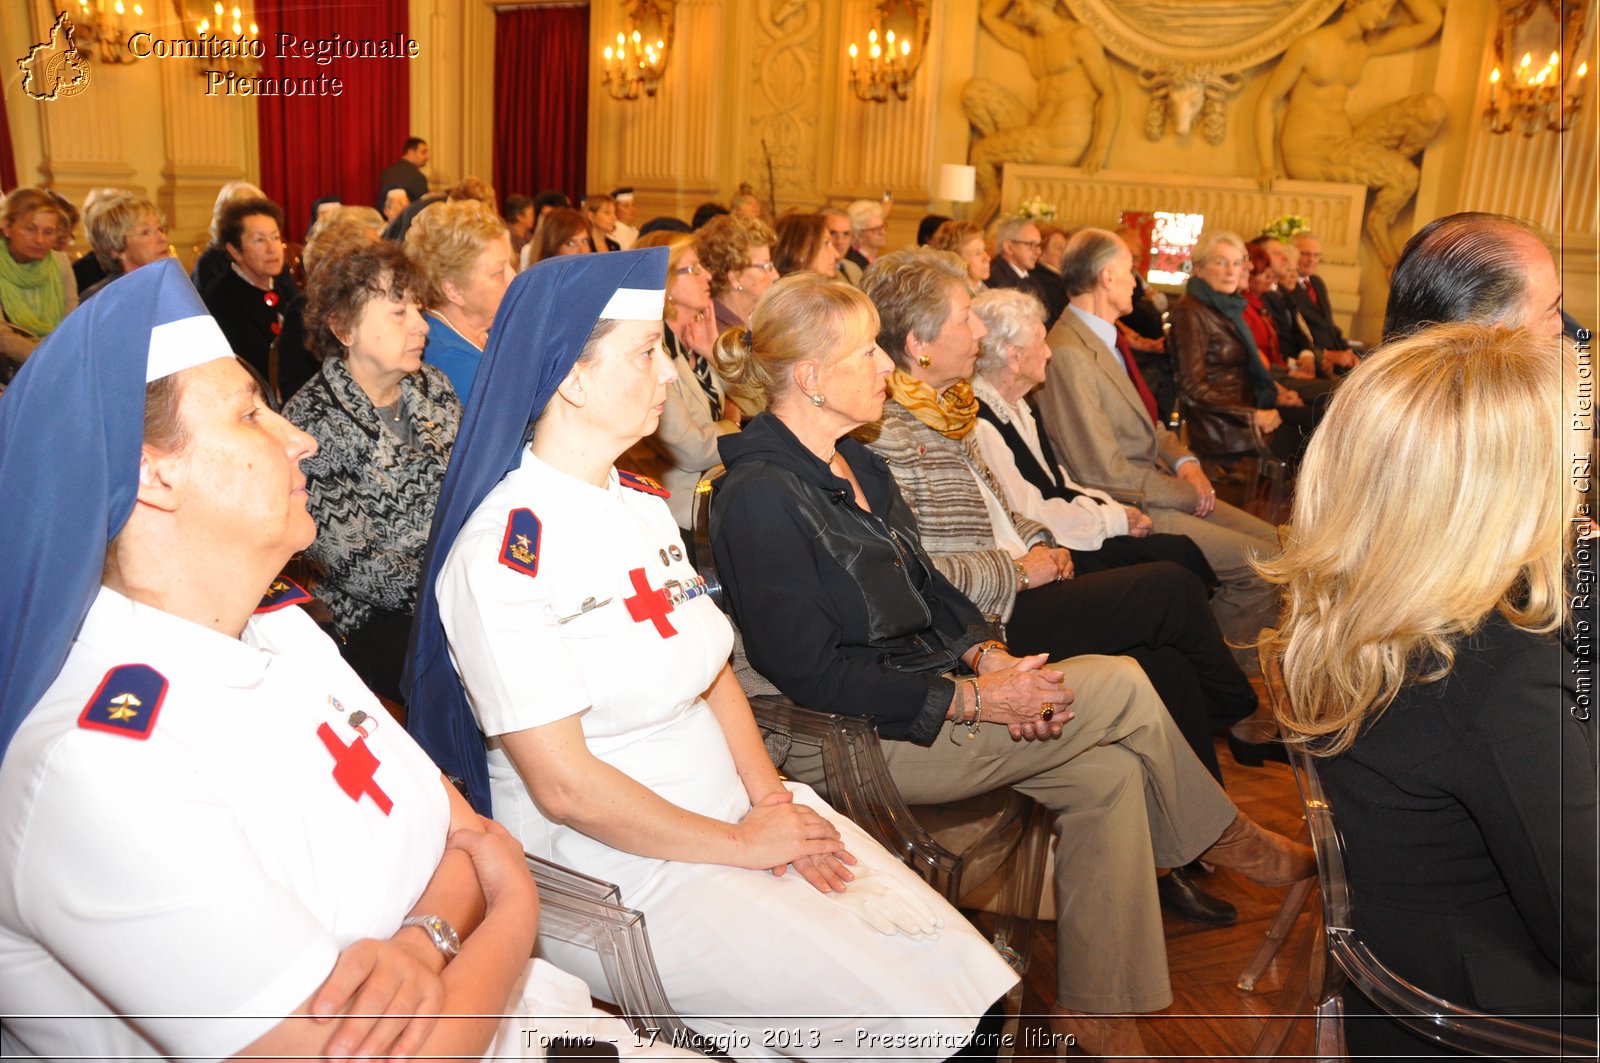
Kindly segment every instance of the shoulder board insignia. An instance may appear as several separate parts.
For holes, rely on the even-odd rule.
[[[648,494],[663,498],[670,498],[670,491],[657,481],[649,477],[618,469],[619,482],[622,486]]]
[[[498,560],[501,564],[531,577],[537,576],[542,524],[529,508],[518,508],[509,514]]]
[[[258,614],[273,612],[289,606],[310,602],[313,596],[299,585],[286,577],[280,576],[273,581],[254,612]]]
[[[168,688],[166,678],[148,665],[132,664],[115,667],[109,671],[79,717],[79,728],[103,731],[139,740],[147,739],[152,730]]]

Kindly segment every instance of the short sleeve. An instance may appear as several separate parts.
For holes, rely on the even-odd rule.
[[[544,725],[583,712],[593,701],[577,660],[563,649],[547,585],[536,575],[499,563],[500,538],[479,527],[458,539],[437,579],[436,591],[449,649],[481,731],[492,736]]]
[[[30,933],[112,1009],[133,1019],[144,1035],[171,1057],[223,1058],[240,1050],[298,1008],[323,983],[340,951],[324,924],[258,856],[237,820],[179,760],[153,771],[147,762],[132,770],[126,741],[77,732],[60,741],[41,765],[18,856],[17,907]],[[164,751],[151,747],[137,750],[138,758],[160,757]]]

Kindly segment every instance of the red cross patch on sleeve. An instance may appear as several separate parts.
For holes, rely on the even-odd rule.
[[[518,508],[509,514],[498,560],[502,565],[532,577],[537,577],[542,524],[529,508]]]
[[[620,484],[625,487],[648,494],[663,498],[670,498],[670,491],[657,481],[649,477],[618,469],[618,476]]]
[[[78,722],[80,728],[107,732],[139,740],[147,739],[152,730],[169,684],[162,674],[144,663],[117,666],[109,671],[80,715]]]
[[[283,576],[279,576],[272,583],[254,611],[258,614],[274,612],[289,606],[305,603],[312,600],[312,595],[293,581]]]

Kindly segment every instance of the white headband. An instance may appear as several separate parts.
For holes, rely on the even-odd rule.
[[[649,289],[619,288],[614,293],[600,314],[599,319],[654,321],[662,319],[664,312],[666,289]]]
[[[234,352],[216,321],[210,315],[199,315],[157,325],[151,332],[147,358],[146,383],[151,382],[215,359],[234,357]]]

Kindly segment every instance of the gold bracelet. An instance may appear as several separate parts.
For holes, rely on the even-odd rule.
[[[976,707],[973,717],[967,728],[967,742],[972,741],[977,737],[981,723],[982,713],[981,691],[977,679],[973,677],[971,681]]]
[[[1013,564],[1015,568],[1019,584],[1018,591],[1030,589],[1030,581],[1026,569],[1020,561],[1013,559]]]

